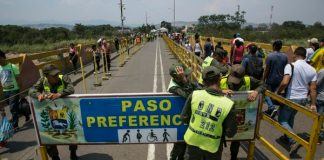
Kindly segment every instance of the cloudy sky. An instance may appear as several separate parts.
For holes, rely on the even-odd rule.
[[[106,22],[118,24],[120,21],[120,10],[118,5],[120,0],[0,0],[0,24],[23,24],[46,23],[63,23],[67,24],[84,23],[99,23]],[[237,9],[238,4],[242,10],[246,11],[246,18],[247,22],[258,23],[269,23],[270,11],[271,4],[274,6],[273,17],[273,21],[279,23],[289,20],[298,20],[302,21],[306,24],[312,24],[317,21],[324,23],[324,17],[321,12],[324,5],[324,0],[176,0],[176,21],[196,21],[201,15],[214,14],[233,14]],[[126,19],[125,24],[131,25],[145,23],[145,12],[147,12],[148,18],[148,22],[152,24],[159,24],[162,20],[173,21],[173,0],[122,0],[125,5],[125,15]]]

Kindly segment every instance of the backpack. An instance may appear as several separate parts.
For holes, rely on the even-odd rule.
[[[248,58],[247,56],[248,62],[246,67],[246,71],[247,75],[248,75],[260,80],[262,78],[264,70],[263,67],[263,63],[261,58],[254,56],[249,55]]]

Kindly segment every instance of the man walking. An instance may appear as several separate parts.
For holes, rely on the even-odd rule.
[[[263,75],[263,63],[262,58],[258,57],[256,54],[258,49],[256,45],[255,44],[251,44],[248,48],[249,50],[249,54],[243,59],[242,64],[243,68],[244,68],[247,75],[259,80],[261,80]]]
[[[281,52],[280,51],[282,47],[282,42],[281,40],[277,40],[273,42],[273,52],[269,54],[266,60],[266,65],[263,77],[263,81],[265,82],[267,89],[273,92],[275,92],[279,86],[281,81],[282,81],[284,74],[284,69],[286,65],[288,62],[288,56]],[[265,100],[269,109],[264,112],[268,115],[273,118],[275,117],[277,111],[270,97],[265,97]]]
[[[209,55],[210,57],[214,49],[214,47],[211,42],[211,39],[209,38],[207,38],[207,41],[204,46],[204,52],[205,54],[204,58],[208,57]]]
[[[306,106],[308,102],[307,96],[310,92],[310,108],[312,111],[316,111],[316,83],[317,77],[315,69],[313,67],[306,63],[305,59],[306,57],[306,49],[302,47],[298,47],[294,53],[294,63],[287,64],[284,70],[284,77],[278,89],[277,94],[282,94],[283,91],[285,91],[284,96],[287,99],[301,105],[302,106]],[[281,125],[289,130],[293,132],[294,119],[297,112],[298,111],[285,105],[280,107],[279,111],[278,120]],[[290,138],[286,135],[280,137],[280,140],[289,145],[290,149],[290,155],[291,155],[297,152],[298,144],[294,140]]]

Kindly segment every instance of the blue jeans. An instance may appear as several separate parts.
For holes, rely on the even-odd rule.
[[[321,100],[317,99],[317,105],[316,103],[317,108],[317,112],[322,115],[324,114],[324,100]],[[324,137],[323,125],[322,123],[322,128],[320,132],[320,138],[323,139]]]
[[[274,105],[270,97],[266,96],[265,97],[265,101],[268,107],[268,110],[273,110],[274,109]],[[270,92],[275,92],[277,90],[278,86],[279,85],[266,84],[268,90],[272,91]]]
[[[281,106],[279,110],[278,118],[278,122],[284,127],[290,131],[293,132],[294,120],[295,116],[297,112],[298,111],[294,109],[287,106]],[[304,106],[307,104],[308,100],[306,99],[289,99],[289,100],[301,105]],[[288,140],[290,144],[297,143],[294,140],[285,135],[285,136]]]
[[[12,123],[14,128],[18,127],[19,113],[19,95],[13,97],[11,96],[15,95],[19,93],[19,90],[15,90],[17,91],[10,91],[4,92],[4,98],[7,99],[8,99],[7,102],[8,103],[10,107],[10,111],[12,115]]]

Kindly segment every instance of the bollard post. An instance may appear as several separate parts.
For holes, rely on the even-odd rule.
[[[255,141],[250,141],[248,147],[247,160],[253,160],[254,158],[254,153],[255,145]]]
[[[85,78],[84,70],[83,65],[83,61],[81,55],[79,59],[80,60],[81,70],[83,83],[84,91],[85,95],[87,92],[87,86]]]
[[[108,72],[107,74],[108,70],[107,55],[106,54],[102,52],[101,55],[102,53],[103,61],[103,73],[102,80],[108,80],[109,79],[108,76]]]
[[[57,56],[59,60],[60,60],[62,65],[62,69],[63,73],[67,73],[67,68],[65,67],[67,67],[65,62],[63,49],[59,49],[59,54]]]
[[[41,160],[48,160],[47,151],[45,146],[44,145],[40,145],[39,147],[41,158]]]

